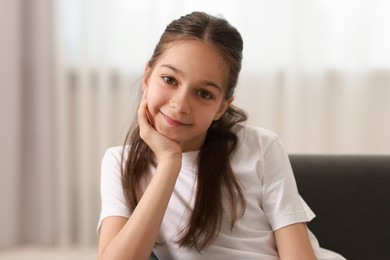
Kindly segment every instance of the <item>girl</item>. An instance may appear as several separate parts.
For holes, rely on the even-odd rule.
[[[200,12],[195,12],[174,21],[168,25],[145,69],[142,84],[143,93],[134,127],[129,131],[124,147],[109,148],[103,159],[101,184],[102,208],[98,229],[100,234],[99,249],[99,259],[147,259],[151,256],[163,259],[344,259],[337,254],[319,247],[315,237],[308,231],[305,223],[315,216],[299,196],[286,152],[278,137],[272,132],[242,124],[246,119],[245,112],[232,105],[234,91],[241,67],[243,43],[239,32],[225,20]]]

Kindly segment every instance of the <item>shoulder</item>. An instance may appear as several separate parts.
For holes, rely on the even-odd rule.
[[[261,146],[262,150],[266,149],[274,143],[279,141],[280,139],[278,135],[272,131],[271,130],[255,126],[243,124],[239,124],[236,128],[236,133],[239,141],[239,145],[243,145],[247,147],[257,146]]]
[[[103,157],[103,162],[120,162],[122,157],[122,154],[127,157],[128,151],[128,146],[125,147],[125,148],[122,146],[113,146],[115,147],[111,147],[106,150]]]
[[[233,154],[232,160],[236,162],[245,161],[257,161],[264,162],[265,157],[270,153],[273,155],[275,148],[279,147],[281,143],[278,135],[272,131],[264,128],[243,124],[236,125],[234,130],[236,134],[237,138],[237,145]]]
[[[103,156],[101,164],[101,170],[102,176],[106,175],[110,175],[114,172],[118,174],[120,173],[126,162],[128,154],[128,147],[118,146],[114,146],[116,147],[111,147],[106,150]],[[123,160],[122,158],[123,155]]]
[[[121,164],[123,160],[122,159],[122,153],[123,149],[122,145],[117,147],[112,147],[106,150],[102,160],[101,169],[101,192],[104,194],[112,192],[112,190],[120,190],[122,183],[122,170],[125,163]]]
[[[104,157],[117,157],[118,155],[120,156],[123,150],[123,147],[121,146],[116,146],[108,148],[105,152]]]

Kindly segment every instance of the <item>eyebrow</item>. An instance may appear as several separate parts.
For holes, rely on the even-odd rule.
[[[170,69],[181,76],[185,76],[185,73],[181,70],[170,64],[163,64],[159,67],[165,67]],[[201,82],[201,85],[207,86],[211,86],[216,88],[217,89],[222,92],[222,89],[219,85],[212,81],[205,80]]]

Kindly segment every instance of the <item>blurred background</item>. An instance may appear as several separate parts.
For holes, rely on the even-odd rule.
[[[195,10],[205,11],[215,15],[222,15],[240,31],[244,40],[244,59],[242,71],[234,103],[249,112],[249,123],[270,129],[280,135],[289,153],[354,154],[390,154],[390,148],[390,15],[390,1],[382,0],[216,0],[212,1],[194,0],[136,1],[114,0],[1,0],[0,5],[0,117],[1,122],[0,167],[0,259],[96,259],[97,232],[96,226],[100,210],[99,180],[101,159],[105,150],[110,146],[121,145],[134,111],[143,70],[163,30],[170,21]]]

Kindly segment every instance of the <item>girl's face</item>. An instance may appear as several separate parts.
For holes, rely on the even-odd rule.
[[[177,142],[181,145],[183,152],[197,150],[201,147],[205,139],[207,130],[213,121],[219,119],[223,114],[231,103],[233,99],[224,100],[225,90],[223,85],[227,70],[222,61],[221,55],[211,46],[199,41],[189,41],[180,41],[168,46],[152,68],[147,66],[145,70],[145,75],[142,84],[143,91],[147,91],[147,101],[150,120],[156,130],[171,139]]]

